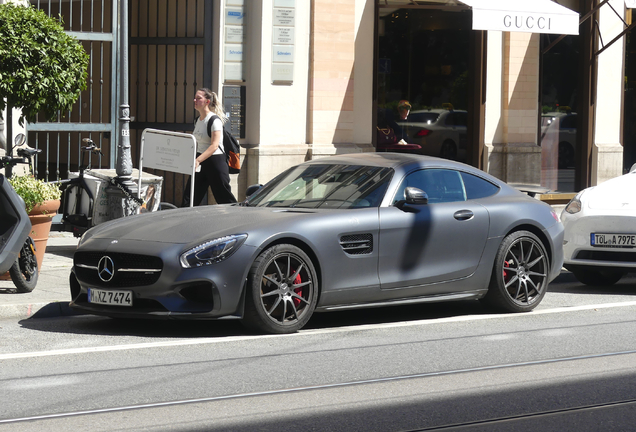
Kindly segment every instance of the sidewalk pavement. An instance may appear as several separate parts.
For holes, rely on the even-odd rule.
[[[72,266],[72,258],[79,239],[74,237],[71,233],[51,231],[36,287],[31,293],[17,293],[11,280],[0,280],[0,319],[24,319],[32,317],[50,317],[77,314],[68,305],[70,301],[69,276]]]

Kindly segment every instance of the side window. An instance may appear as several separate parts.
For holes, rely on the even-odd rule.
[[[495,194],[499,191],[499,187],[481,178],[468,173],[462,172],[461,176],[464,183],[466,194],[468,200],[482,198],[491,196]]]
[[[429,198],[429,203],[435,203],[465,201],[466,197],[461,177],[459,172],[453,170],[439,169],[424,169],[409,174],[403,181],[398,190],[394,199],[394,203],[404,199],[404,192],[407,187],[415,187],[426,192]]]

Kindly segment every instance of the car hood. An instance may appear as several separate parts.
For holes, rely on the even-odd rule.
[[[602,209],[611,210],[636,210],[636,196],[633,192],[636,188],[636,173],[630,173],[607,181],[587,191],[584,196],[589,208],[598,210]]]
[[[305,218],[317,213],[329,212],[335,210],[323,210],[233,206],[227,205],[212,205],[192,208],[159,211],[135,216],[131,216],[101,224],[87,232],[84,236],[91,239],[122,239],[137,241],[148,241],[177,244],[185,244],[232,234],[244,233],[271,225],[275,225],[279,231],[289,227],[293,219]]]

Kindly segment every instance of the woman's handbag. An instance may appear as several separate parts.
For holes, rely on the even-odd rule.
[[[391,127],[381,128],[377,127],[377,147],[387,146],[393,144],[397,142],[397,137],[395,133]]]

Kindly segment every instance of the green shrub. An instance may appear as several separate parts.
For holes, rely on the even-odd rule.
[[[24,119],[30,122],[35,122],[37,113],[42,113],[47,120],[57,120],[58,111],[68,111],[86,87],[87,71],[89,58],[81,44],[74,38],[65,33],[59,21],[32,7],[6,3],[0,5],[0,115],[7,106],[21,109],[20,124],[24,125]]]

